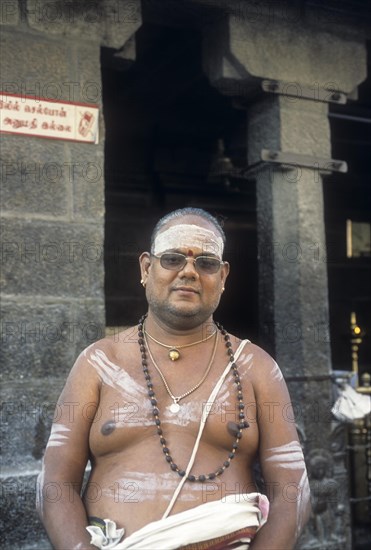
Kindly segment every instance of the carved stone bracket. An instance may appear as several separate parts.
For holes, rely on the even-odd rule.
[[[62,0],[56,0],[52,2],[48,0],[27,0],[25,14],[29,26],[32,30],[50,35],[73,37],[99,42],[104,46],[122,50],[126,44],[130,42],[125,51],[129,59],[133,59],[133,36],[142,24],[141,0],[98,0],[94,2],[66,2]]]

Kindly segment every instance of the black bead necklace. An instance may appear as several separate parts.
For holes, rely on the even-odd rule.
[[[231,461],[235,456],[242,434],[242,430],[248,427],[249,425],[245,418],[243,398],[241,382],[236,363],[234,361],[234,356],[229,336],[226,330],[220,324],[216,322],[216,326],[224,338],[233,376],[237,391],[237,405],[239,412],[239,423],[235,425],[235,440],[229,453],[226,461],[214,472],[208,474],[192,475],[187,475],[187,480],[193,482],[197,481],[202,482],[214,479],[222,474],[230,465]],[[148,366],[144,335],[144,330],[143,325],[146,315],[139,320],[138,329],[138,343],[140,348],[143,370],[148,389],[148,394],[153,410],[153,414],[163,452],[171,470],[177,472],[180,477],[184,477],[186,472],[175,464],[166,443],[161,426],[161,422],[159,416],[159,411]]]

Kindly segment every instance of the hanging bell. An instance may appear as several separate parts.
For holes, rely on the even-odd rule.
[[[172,361],[176,361],[178,360],[180,356],[180,352],[176,349],[171,349],[169,352],[169,357]]]

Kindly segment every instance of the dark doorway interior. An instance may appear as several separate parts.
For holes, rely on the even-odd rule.
[[[348,101],[346,105],[331,105],[329,115],[332,139],[332,158],[347,160],[348,173],[333,175],[325,179],[324,186],[325,218],[327,245],[327,258],[329,289],[331,342],[333,369],[351,370],[352,360],[350,316],[351,312],[355,312],[357,322],[362,330],[362,342],[359,346],[358,352],[359,374],[371,373],[371,250],[370,237],[365,234],[364,246],[355,257],[347,257],[347,221],[371,225],[371,185],[370,168],[371,144],[371,42],[368,42],[368,78],[358,87],[358,101]],[[353,246],[356,240],[353,234]]]
[[[231,99],[223,96],[210,85],[202,70],[201,31],[193,26],[166,26],[144,22],[136,37],[136,61],[129,68],[120,61],[113,50],[104,49],[102,53],[104,104],[106,132],[105,172],[106,186],[106,255],[105,260],[106,282],[106,317],[108,327],[135,324],[146,308],[137,259],[141,251],[148,250],[150,231],[159,217],[176,208],[187,206],[203,207],[222,219],[229,240],[226,255],[232,266],[230,278],[216,317],[231,331],[254,340],[258,337],[255,195],[254,185],[246,182],[236,187],[218,176],[210,178],[219,146],[219,156],[223,156],[221,145],[225,147],[224,156],[230,157],[235,166],[243,166],[246,162],[246,112],[233,107]]]

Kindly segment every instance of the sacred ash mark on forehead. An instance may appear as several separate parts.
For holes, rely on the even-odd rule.
[[[153,254],[158,255],[170,250],[184,248],[189,249],[193,247],[200,248],[203,253],[213,254],[222,259],[224,245],[222,237],[210,230],[193,224],[179,224],[171,226],[156,236],[153,249]]]

